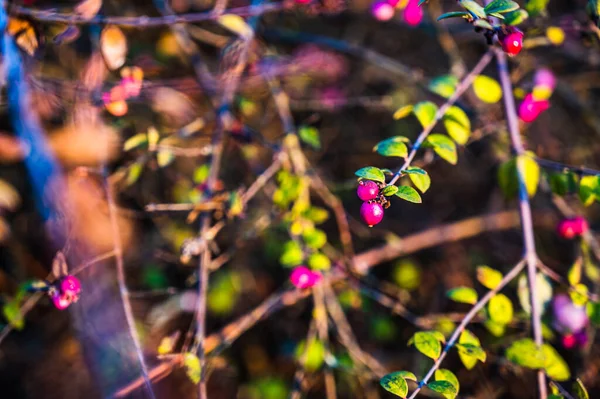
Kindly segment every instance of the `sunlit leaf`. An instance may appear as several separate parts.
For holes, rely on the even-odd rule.
[[[426,138],[425,144],[433,148],[435,153],[445,160],[451,164],[457,164],[457,157],[458,157],[455,143],[449,138],[447,136],[440,134],[431,134]]]
[[[380,384],[383,388],[389,392],[402,398],[405,398],[408,392],[408,385],[406,381],[405,372],[397,371],[386,375],[380,379]]]
[[[3,314],[8,323],[14,328],[20,330],[24,328],[24,319],[20,309],[21,301],[16,298],[4,304],[3,309]]]
[[[517,156],[517,164],[526,188],[527,192],[530,197],[533,197],[536,193],[539,182],[540,176],[540,168],[539,166],[533,157],[527,154]]]
[[[129,151],[135,148],[141,147],[142,146],[148,143],[148,137],[146,133],[140,133],[133,136],[126,140],[123,146],[123,150],[125,151]]]
[[[489,289],[493,289],[497,287],[501,281],[503,277],[502,273],[494,269],[487,266],[478,266],[477,269],[477,278],[480,283],[484,286]]]
[[[280,258],[280,263],[284,266],[288,267],[292,267],[301,264],[304,258],[304,255],[301,246],[296,241],[290,240],[284,244],[282,254]]]
[[[545,357],[542,348],[538,347],[532,339],[528,338],[524,338],[513,342],[506,351],[506,356],[508,360],[518,365],[534,369],[539,369],[544,367],[545,363]]]
[[[420,102],[415,105],[413,111],[415,115],[423,127],[427,127],[435,120],[435,116],[438,110],[437,105],[428,101]]]
[[[505,19],[504,20],[505,24],[513,26],[518,25],[524,22],[529,16],[528,12],[523,9],[519,9],[514,11],[504,14]]]
[[[254,33],[253,29],[249,26],[243,18],[237,15],[233,14],[225,14],[220,16],[217,20],[219,24],[232,32],[242,37],[247,38],[253,37]]]
[[[536,290],[538,306],[542,310],[551,299],[553,291],[552,286],[546,277],[541,273],[537,273],[536,278],[536,284],[537,290]],[[529,291],[527,277],[526,275],[522,275],[519,279],[518,284],[518,295],[521,306],[526,313],[531,314],[531,307],[529,295]]]
[[[436,381],[447,381],[455,387],[457,394],[460,390],[460,384],[455,374],[451,371],[447,369],[439,369],[435,371],[434,377]],[[452,399],[457,395],[449,394],[453,396],[443,395],[447,398]]]
[[[502,90],[500,84],[494,79],[490,77],[483,75],[477,75],[473,81],[473,89],[477,97],[483,102],[492,104],[498,102],[502,97]]]
[[[433,331],[424,331],[415,333],[409,341],[407,345],[414,345],[416,348],[418,350],[426,356],[433,359],[437,359],[441,355],[442,346],[441,342],[445,341],[445,338],[441,333]]]
[[[321,144],[320,137],[318,129],[312,126],[301,126],[298,130],[298,134],[301,140],[305,143],[314,148],[318,150],[321,149]]]
[[[421,197],[415,189],[409,186],[400,186],[395,194],[396,196],[409,202],[416,203],[421,203],[422,201]]]
[[[429,382],[427,385],[428,388],[440,394],[448,399],[454,399],[458,393],[457,388],[449,381],[442,380],[438,381]]]
[[[409,177],[413,184],[424,194],[430,187],[431,183],[431,178],[424,170],[420,169],[423,173],[413,173],[409,168],[404,172],[410,175]]]
[[[548,377],[553,380],[558,381],[565,381],[570,379],[571,374],[568,365],[565,361],[560,355],[553,347],[548,344],[544,344],[542,347],[542,351],[545,358],[544,369]]]
[[[188,377],[194,384],[198,384],[200,382],[201,374],[201,367],[199,358],[193,353],[188,352],[183,355],[183,363]]]
[[[458,350],[459,357],[464,365],[468,370],[472,369],[476,364],[479,358],[480,360],[482,357],[484,362],[486,357],[483,351],[483,358],[480,352],[472,348],[481,348],[481,344],[478,338],[472,333],[468,330],[464,330],[461,334],[459,338],[458,344],[462,345]]]
[[[458,79],[454,76],[450,75],[445,75],[432,79],[428,85],[429,89],[434,92],[445,98],[449,98],[455,91],[458,83]],[[459,12],[457,13],[449,13],[445,14],[438,18],[438,20],[443,19],[443,17],[449,14],[456,14],[469,15],[465,12]],[[449,16],[445,17],[449,19]]]
[[[398,136],[387,139],[380,142],[374,146],[373,150],[378,152],[381,155],[391,157],[406,157],[408,154],[408,149],[405,143],[406,139],[402,136]]]
[[[319,229],[314,228],[310,229],[304,231],[303,235],[303,239],[306,245],[310,248],[315,249],[319,249],[323,247],[327,242],[327,236],[325,232]]]
[[[580,180],[579,191],[579,195],[580,199],[584,206],[589,206],[600,197],[600,177],[596,176],[583,176]]]
[[[325,255],[319,252],[315,252],[309,256],[308,260],[308,264],[311,269],[316,270],[329,270],[331,266],[331,262],[329,258]]]
[[[296,352],[296,358],[299,362],[304,359],[303,365],[306,370],[310,372],[314,372],[320,369],[324,362],[325,356],[325,348],[322,342],[317,339],[312,339],[309,344],[306,350],[306,342],[304,341],[300,343],[297,347]]]
[[[371,166],[366,167],[362,168],[355,172],[355,175],[362,178],[379,182],[385,183],[385,177],[383,172],[379,169]]]
[[[394,185],[389,185],[382,189],[381,192],[384,196],[390,196],[395,195],[398,191],[398,187]]]
[[[413,105],[407,105],[400,108],[394,112],[393,117],[396,120],[401,119],[409,115],[413,110]]]
[[[516,10],[520,8],[519,4],[513,1],[509,0],[493,0],[485,6],[484,10],[487,14],[494,13],[505,13]]]
[[[466,18],[469,14],[469,13],[462,11],[455,12],[457,11],[453,12],[444,13],[437,18],[437,21],[439,21],[450,18],[454,18],[459,17]]]
[[[473,288],[467,287],[458,287],[450,290],[447,293],[448,298],[456,302],[471,304],[473,305],[477,302],[478,298],[477,292]]]
[[[575,399],[590,399],[589,395],[586,388],[585,387],[580,379],[578,378],[575,383],[573,383],[572,389]]]
[[[513,317],[513,307],[512,303],[509,298],[502,294],[495,294],[490,300],[488,304],[488,310],[489,316],[491,320],[499,324],[503,325],[507,324],[511,322]]]
[[[159,167],[163,167],[167,166],[175,159],[175,155],[170,150],[166,150],[162,149],[157,152],[156,156]]]
[[[129,166],[127,170],[127,174],[126,183],[128,186],[134,184],[139,178],[140,177],[143,170],[143,164],[139,162],[134,162]]]
[[[443,118],[444,125],[450,137],[459,144],[462,145],[466,144],[471,134],[471,124],[469,119],[465,112],[460,108],[456,106],[451,106],[447,111]]]
[[[476,16],[480,18],[484,18],[486,17],[486,13],[484,9],[480,4],[473,0],[459,0],[460,5],[462,6],[467,10]]]

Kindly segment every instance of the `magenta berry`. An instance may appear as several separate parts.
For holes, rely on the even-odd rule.
[[[563,347],[567,349],[571,349],[575,347],[576,344],[577,346],[577,340],[574,334],[567,334],[562,337],[562,343]]]
[[[588,231],[589,227],[587,222],[584,217],[578,216],[578,217],[567,219],[562,220],[557,227],[557,231],[560,236],[565,239],[572,239],[576,237],[584,234]]]
[[[515,56],[521,52],[523,45],[523,40],[524,34],[519,31],[514,31],[500,38],[501,46],[504,52],[510,56]]]
[[[423,16],[423,12],[422,8],[418,5],[418,1],[414,0],[410,0],[403,13],[403,19],[408,25],[413,27],[417,26],[421,23]]]
[[[365,223],[371,227],[381,222],[384,215],[384,211],[382,205],[378,203],[372,202],[364,202],[360,209],[360,214],[362,219]]]
[[[527,123],[531,123],[544,111],[549,108],[549,100],[536,100],[532,94],[528,94],[520,105],[519,108],[519,115],[520,119]]]
[[[78,297],[81,292],[81,284],[78,278],[71,275],[67,275],[61,280],[60,285],[60,290],[62,294],[69,295],[74,297]]]
[[[62,310],[66,309],[71,303],[71,301],[69,297],[63,294],[58,294],[53,296],[52,295],[51,299],[54,305],[57,309]]]
[[[368,201],[376,198],[379,194],[379,189],[378,185],[374,181],[366,180],[360,180],[357,190],[357,194],[360,199],[364,201]]]
[[[312,287],[321,281],[322,276],[319,272],[315,272],[304,266],[300,266],[295,268],[292,272],[290,276],[290,280],[293,285],[298,288],[303,289]]]
[[[394,16],[395,12],[394,6],[386,1],[378,1],[372,4],[371,10],[372,14],[377,20],[382,21],[388,21]]]
[[[554,299],[552,305],[554,316],[554,326],[556,330],[564,334],[575,334],[583,330],[588,325],[588,317],[585,306],[578,306],[572,302],[569,296],[565,294],[559,294]]]
[[[589,228],[587,221],[583,217],[579,216],[577,217],[576,217],[571,220],[573,228],[574,231],[577,236],[581,236],[587,232]]]

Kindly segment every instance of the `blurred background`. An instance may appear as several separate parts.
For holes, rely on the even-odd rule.
[[[66,251],[70,270],[78,269],[83,288],[80,300],[62,312],[45,296],[28,312],[21,327],[0,337],[0,398],[110,398],[141,375],[122,305],[114,256],[86,265],[87,261],[112,251],[114,235],[105,186],[117,207],[116,222],[123,248],[126,280],[145,358],[151,369],[165,361],[158,354],[163,339],[180,331],[176,346],[180,348],[193,319],[197,296],[197,257],[186,263],[180,256],[182,243],[198,233],[198,221],[188,221],[189,212],[148,207],[152,204],[198,204],[205,198],[212,135],[217,128],[205,91],[197,83],[192,64],[169,26],[124,26],[111,38],[100,24],[69,25],[43,19],[53,13],[26,15],[25,9],[49,9],[63,14],[93,15],[96,4],[37,0],[9,1],[9,31],[18,45],[29,89],[31,113],[39,115],[44,136],[65,180],[54,195],[54,205],[71,216],[67,226],[58,228],[40,214],[39,193],[24,162],[29,148],[20,144],[12,124],[7,97],[3,95],[0,125],[0,291],[4,305],[12,301],[24,281],[48,278],[57,249]],[[286,93],[296,127],[318,131],[301,145],[312,170],[341,201],[347,214],[356,254],[455,221],[516,209],[516,200],[504,197],[497,178],[499,165],[511,156],[501,101],[484,101],[470,88],[458,103],[470,118],[473,132],[467,145],[459,147],[458,165],[450,165],[425,149],[414,162],[428,171],[433,183],[420,204],[394,200],[381,224],[369,229],[360,219],[354,172],[367,164],[396,170],[400,159],[383,157],[371,151],[376,142],[398,134],[414,139],[422,129],[414,116],[395,120],[393,114],[399,107],[427,100],[442,105],[444,97],[432,82],[437,78],[463,77],[486,51],[486,40],[462,20],[434,21],[441,13],[457,9],[454,1],[429,0],[418,23],[407,22],[399,6],[389,21],[377,21],[368,1],[321,0],[309,4],[283,3],[284,11],[268,11],[258,19],[255,38],[231,108],[236,121],[225,140],[217,191],[227,194],[248,186],[269,167],[285,133],[266,74]],[[570,165],[599,168],[600,96],[600,49],[598,35],[589,28],[584,1],[550,0],[545,11],[529,17],[520,27],[526,35],[524,52],[509,61],[517,102],[532,90],[534,72],[547,67],[557,78],[549,109],[532,123],[521,125],[526,147],[542,158]],[[272,199],[278,185],[275,178],[250,201],[242,216],[226,222],[212,248],[216,264],[209,280],[207,334],[217,334],[283,287],[290,289],[288,269],[279,264],[284,245],[289,239],[286,221]],[[371,268],[369,278],[417,316],[464,313],[471,307],[450,301],[445,293],[454,286],[477,286],[475,268],[485,264],[505,273],[519,260],[523,249],[519,225],[514,228],[468,235],[469,239],[432,246]],[[313,301],[308,297],[271,314],[210,357],[209,398],[279,399],[288,397],[311,320]],[[390,371],[403,369],[422,376],[433,363],[405,343],[419,329],[363,293],[348,279],[333,286],[361,348]],[[535,398],[535,373],[510,364],[502,355],[510,340],[529,335],[528,317],[519,305],[516,281],[503,291],[515,304],[515,321],[498,337],[476,321],[471,328],[489,354],[487,362],[467,371],[454,353],[443,364],[460,378],[460,398]],[[321,344],[308,347],[306,398],[325,398],[324,364],[332,365],[339,398],[391,398],[369,374],[357,372],[345,346],[332,336],[329,361]],[[581,251],[577,242],[559,238],[554,229],[560,218],[549,193],[541,188],[532,201],[538,255],[545,264],[564,276]],[[184,25],[209,71],[226,78],[233,68],[220,60],[222,49],[231,42],[232,33],[211,20]],[[558,333],[550,340],[590,391],[590,397],[600,397],[598,344],[570,350],[562,349]],[[153,385],[158,398],[195,398],[197,389],[182,367],[170,367]],[[160,16],[152,2],[104,0],[100,16]],[[124,100],[113,89],[124,82],[123,66],[141,68],[144,82],[138,94]],[[341,252],[338,227],[328,204],[315,194],[311,201],[331,215],[321,226],[333,251]],[[211,1],[173,0],[169,5],[175,13],[207,13],[214,5]],[[566,194],[567,203],[597,228],[598,205],[583,207],[576,194]],[[437,329],[452,332],[452,317],[435,318]],[[149,397],[142,387],[122,394],[131,398]],[[495,62],[491,62],[482,74],[498,80]],[[235,0],[226,7],[243,7],[249,4]],[[559,41],[548,28],[557,28],[563,36]],[[124,60],[120,49],[126,43]]]

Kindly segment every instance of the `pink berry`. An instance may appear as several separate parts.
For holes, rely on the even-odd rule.
[[[390,4],[386,1],[378,1],[372,4],[371,10],[372,14],[377,20],[382,21],[388,21],[394,16],[395,12],[395,8]]]
[[[361,217],[365,223],[371,227],[381,222],[384,215],[384,211],[382,205],[378,203],[374,203],[364,202],[360,209],[360,213]]]
[[[587,222],[586,219],[580,216],[577,216],[571,220],[574,232],[577,236],[580,236],[584,234],[588,231],[589,227]]]
[[[564,334],[574,334],[579,332],[585,328],[588,323],[588,317],[585,306],[578,306],[573,303],[568,295],[562,294],[558,294],[554,299],[552,304],[554,316],[554,326],[556,330]]]
[[[534,76],[534,86],[541,86],[546,88],[552,91],[555,87],[556,83],[556,79],[553,73],[549,69],[543,68],[537,71]]]
[[[413,27],[417,26],[421,23],[423,16],[423,12],[422,8],[418,4],[418,0],[410,0],[403,13],[403,19],[408,25]]]
[[[366,180],[360,180],[357,190],[357,194],[360,199],[364,201],[368,201],[376,198],[379,194],[379,189],[378,185],[374,181]]]
[[[61,294],[59,294],[52,297],[51,298],[52,301],[54,305],[57,309],[62,310],[66,309],[71,303],[71,301],[68,297],[68,296]]]
[[[569,334],[562,337],[562,343],[563,347],[567,349],[570,349],[574,348],[577,343],[577,340],[574,334]]]
[[[313,0],[296,0],[296,3],[301,4],[307,4],[311,2]]]
[[[310,269],[304,266],[300,266],[295,268],[292,272],[290,276],[290,280],[293,285],[298,288],[303,289],[312,287],[320,281],[322,277],[320,273],[311,271]]]
[[[520,119],[527,123],[531,123],[544,111],[549,108],[549,100],[535,100],[532,94],[528,94],[520,105],[519,110],[519,115]]]
[[[521,52],[523,45],[523,40],[524,34],[519,31],[515,31],[501,38],[501,46],[504,52],[511,56],[515,56]]]
[[[81,283],[77,277],[71,275],[67,275],[61,280],[60,285],[60,290],[63,295],[74,297],[78,297],[81,292]]]

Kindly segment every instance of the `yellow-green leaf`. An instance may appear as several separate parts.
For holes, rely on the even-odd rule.
[[[129,151],[135,148],[137,148],[148,143],[148,137],[146,133],[140,133],[133,136],[126,140],[123,147],[124,151]]]
[[[200,383],[201,373],[200,359],[194,354],[188,352],[184,354],[183,359],[184,366],[186,370],[186,374],[191,381],[195,384]]]
[[[513,317],[513,307],[512,303],[509,298],[502,294],[497,294],[491,298],[488,304],[488,310],[489,316],[491,320],[501,325],[505,325],[511,322]]]
[[[394,112],[393,117],[396,120],[401,119],[409,115],[413,110],[413,105],[407,105],[400,108]]]
[[[532,339],[528,338],[523,338],[525,339],[518,340],[512,343],[506,351],[506,356],[508,360],[518,365],[534,369],[539,369],[544,367],[545,363],[545,356],[542,349],[538,347]]]
[[[448,399],[454,399],[458,393],[457,389],[451,382],[443,380],[438,381],[434,381],[427,384],[427,387],[435,392],[436,392]]]
[[[414,345],[417,350],[426,356],[433,359],[437,359],[441,355],[442,346],[440,338],[445,339],[441,333],[433,331],[424,331],[415,333],[409,341],[408,345]]]
[[[540,176],[540,168],[536,161],[530,156],[526,154],[517,157],[517,162],[518,168],[525,185],[527,192],[530,197],[533,197],[536,193],[539,182]]]
[[[444,125],[449,135],[454,141],[460,145],[466,144],[470,137],[471,133],[471,124],[469,119],[465,112],[460,108],[456,106],[451,106],[446,113],[443,118]]]
[[[473,352],[472,348],[481,347],[481,344],[478,338],[472,333],[468,330],[464,330],[461,334],[458,341],[460,345],[463,345],[463,347],[458,349],[459,357],[466,368],[470,370],[476,365],[478,358]],[[485,356],[483,357],[482,361],[485,361]]]
[[[456,376],[453,372],[447,369],[438,369],[437,371],[436,369],[434,376],[436,381],[446,381],[452,384],[455,388],[457,393],[459,392],[460,388],[460,384],[457,377]]]
[[[427,101],[425,102],[420,102],[415,105],[413,111],[415,115],[421,124],[424,128],[430,125],[435,120],[435,116],[438,110],[437,105],[432,102]]]
[[[422,201],[421,197],[415,189],[409,186],[400,186],[395,194],[396,196],[409,202],[416,203],[421,203]]]
[[[580,179],[579,194],[580,199],[584,206],[589,206],[593,203],[598,199],[598,194],[600,191],[600,178],[597,176],[585,176]]]
[[[544,344],[542,347],[542,351],[545,359],[544,364],[544,369],[549,378],[556,381],[565,381],[571,378],[570,371],[568,365],[565,361],[560,355],[553,347],[548,344]]]
[[[408,149],[405,143],[407,141],[406,137],[398,136],[384,140],[380,142],[374,146],[373,151],[377,151],[380,155],[391,157],[406,157],[408,154]]]
[[[429,189],[431,184],[431,180],[430,176],[424,171],[422,171],[426,173],[422,174],[418,173],[411,173],[407,171],[407,172],[412,183],[423,193],[424,193]]]
[[[383,388],[389,392],[402,398],[405,398],[408,392],[408,385],[406,381],[405,372],[398,371],[386,375],[380,379],[380,384]]]
[[[589,399],[589,395],[585,387],[580,379],[578,378],[574,384],[573,382],[573,386],[572,388],[573,394],[576,399]]]
[[[500,84],[494,79],[484,75],[479,75],[474,78],[473,84],[473,89],[477,97],[483,102],[492,104],[498,102],[502,97],[502,90]]]
[[[465,303],[474,305],[477,302],[478,298],[477,292],[473,288],[467,287],[458,287],[452,289],[448,291],[447,296],[451,299],[456,302]]]
[[[426,145],[433,148],[436,153],[442,158],[448,162],[452,164],[457,164],[457,156],[456,144],[448,137],[444,135],[440,134],[432,134],[427,137],[425,144]]]
[[[159,150],[157,153],[156,157],[159,167],[164,167],[170,164],[175,158],[174,154],[171,151],[167,150]]]
[[[503,277],[502,273],[486,265],[477,267],[477,278],[480,283],[488,289],[492,289],[496,288],[501,281]]]
[[[217,19],[217,22],[222,26],[234,33],[244,38],[248,38],[253,37],[254,33],[253,29],[249,26],[243,18],[237,15],[233,14],[224,14]]]
[[[383,172],[378,168],[370,166],[362,168],[355,172],[356,176],[369,180],[385,183],[385,176]]]

